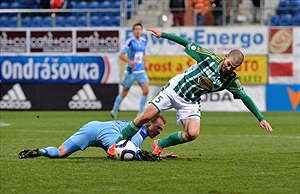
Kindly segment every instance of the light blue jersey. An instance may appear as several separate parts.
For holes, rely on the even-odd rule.
[[[69,139],[65,141],[63,145],[70,154],[78,150],[79,149],[84,150],[88,147],[101,147],[106,151],[116,140],[119,136],[124,128],[129,124],[129,121],[120,121],[110,121],[104,122],[96,121],[92,121],[88,123],[83,126],[73,135]],[[143,125],[139,131],[130,139],[134,143],[138,150],[140,150],[140,147],[145,139],[148,135],[147,134],[146,125]]]
[[[131,73],[137,73],[144,72],[144,58],[146,46],[147,43],[145,39],[141,37],[139,42],[135,37],[130,37],[132,38],[127,39],[121,52],[127,54],[128,59],[133,61],[137,64],[133,67],[132,67],[128,64],[126,64],[126,68],[125,71]]]

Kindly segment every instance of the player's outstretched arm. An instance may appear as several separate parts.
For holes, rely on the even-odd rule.
[[[262,120],[261,122],[260,120],[260,127],[263,129],[265,129],[270,132],[273,132],[273,130],[271,126],[266,120]]]
[[[152,32],[152,35],[156,37],[156,38],[160,38],[162,36],[162,32],[159,30],[151,28],[146,28],[146,30]]]
[[[159,30],[151,28],[147,28],[146,30],[147,30],[153,33],[151,34],[157,38],[162,38],[160,37],[165,38],[171,40],[185,47],[189,42],[189,41],[185,39],[180,37],[173,34],[165,33],[167,32],[162,32]]]

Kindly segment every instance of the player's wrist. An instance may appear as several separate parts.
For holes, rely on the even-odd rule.
[[[161,37],[165,38],[166,36],[167,38],[168,33],[164,32],[163,31]]]

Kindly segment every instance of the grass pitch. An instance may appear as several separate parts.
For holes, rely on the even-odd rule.
[[[57,111],[29,111],[1,111],[1,125],[0,129],[1,151],[0,155],[1,161],[1,186],[0,193],[96,193],[232,193],[300,193],[300,112],[292,112],[264,113],[265,117],[273,127],[274,132],[270,133],[260,128],[258,123],[251,113],[220,113],[202,112],[201,134],[195,141],[188,143],[164,149],[164,153],[173,152],[180,156],[176,159],[166,159],[160,162],[129,161],[125,162],[107,159],[104,151],[99,148],[89,148],[83,152],[79,151],[65,159],[50,159],[44,157],[20,160],[17,156],[18,152],[25,148],[59,146],[85,123],[92,120],[106,121],[110,119],[109,112],[83,111],[69,112]],[[167,124],[159,139],[173,132],[181,130],[180,126],[176,126],[176,112],[164,112]],[[120,112],[117,118],[129,120],[135,118],[136,112]],[[152,140],[148,138],[143,145],[143,149],[151,150]]]

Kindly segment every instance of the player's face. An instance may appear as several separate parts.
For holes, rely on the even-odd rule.
[[[156,136],[160,134],[164,127],[165,126],[161,118],[158,118],[155,123],[153,123],[150,121],[149,120],[149,125],[147,126],[148,136],[152,139]]]
[[[219,68],[220,71],[224,73],[232,73],[239,65],[234,64],[234,62],[233,58],[231,58],[225,57],[224,61],[221,62]]]
[[[138,25],[136,25],[133,30],[133,33],[136,38],[140,38],[142,34],[142,27]]]

